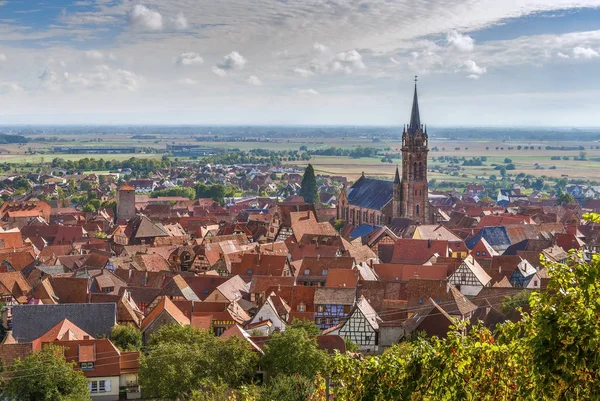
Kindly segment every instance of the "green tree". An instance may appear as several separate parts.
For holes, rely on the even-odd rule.
[[[39,351],[35,351],[29,356],[22,360],[18,359],[8,370],[9,379],[5,385],[3,395],[11,400],[36,401],[77,401],[90,399],[89,391],[86,378],[80,370],[74,370],[75,364],[66,361],[61,347],[49,345],[44,347]]]
[[[301,184],[301,188],[299,193],[304,199],[306,203],[314,204],[318,202],[318,196],[316,179],[314,170],[313,165],[309,163],[305,170]]]
[[[168,325],[162,328],[151,338],[149,350],[141,359],[140,368],[140,383],[147,397],[172,400],[181,399],[189,399],[193,391],[204,387],[209,383],[217,385],[224,385],[234,388],[250,381],[257,366],[258,357],[245,340],[235,337],[224,339],[216,338],[212,332],[196,329],[191,326]]]
[[[558,203],[561,205],[567,205],[576,203],[576,201],[574,197],[571,194],[564,192],[560,194],[560,195],[558,198]]]
[[[112,328],[110,338],[114,345],[116,345],[120,350],[127,351],[139,351],[142,347],[142,335],[140,330],[134,325],[130,323],[122,325],[120,324],[116,325]]]
[[[322,373],[327,369],[328,355],[323,351],[318,348],[316,337],[310,334],[305,328],[293,327],[289,327],[283,332],[278,332],[273,334],[265,346],[264,355],[261,363],[272,376],[282,375],[291,375],[298,374],[313,380],[317,373]]]

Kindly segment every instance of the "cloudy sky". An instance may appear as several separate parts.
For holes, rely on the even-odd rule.
[[[315,124],[390,125],[408,123],[414,76],[418,74],[422,121],[437,126],[600,126],[600,0],[138,0],[0,0],[0,124]]]

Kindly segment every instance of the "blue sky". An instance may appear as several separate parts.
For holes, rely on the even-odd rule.
[[[0,124],[313,124],[400,125],[408,121],[414,75],[419,75],[419,89],[423,121],[433,126],[600,126],[600,0],[285,0],[0,0]]]

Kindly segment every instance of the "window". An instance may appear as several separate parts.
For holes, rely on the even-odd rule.
[[[328,271],[329,270],[325,269],[322,271],[322,275],[327,275],[328,273]]]
[[[94,363],[92,362],[83,362],[79,364],[81,365],[80,366],[81,370],[93,370],[94,368]]]
[[[248,269],[247,272],[249,274],[253,274],[253,270],[252,269]]]
[[[318,305],[318,312],[325,312],[325,306],[323,305]]]
[[[305,269],[304,271],[304,275],[310,275],[310,270],[309,269]]]
[[[486,256],[486,251],[482,251],[482,256]]]
[[[298,311],[301,312],[305,312],[306,308],[306,306],[304,302],[300,302],[297,307]]]
[[[418,301],[419,304],[422,304],[423,303],[423,299],[421,297]]]
[[[480,256],[480,252],[478,251],[476,251],[476,256]]]
[[[416,213],[417,217],[419,215],[420,209],[419,205],[416,205]]]
[[[90,392],[95,394],[100,393],[110,392],[111,390],[111,385],[110,380],[93,380],[88,382],[88,385]]]

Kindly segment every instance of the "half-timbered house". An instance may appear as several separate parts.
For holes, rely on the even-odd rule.
[[[483,288],[490,285],[492,279],[479,264],[472,255],[470,255],[462,261],[460,265],[449,278],[449,282],[455,286],[463,294],[469,296],[476,296],[481,290]]]
[[[346,319],[344,319],[338,329],[333,330],[328,334],[333,334],[338,335],[351,341],[359,346],[361,352],[370,353],[378,352],[379,334],[379,324],[381,320],[376,312],[366,299],[367,298],[361,297]]]

